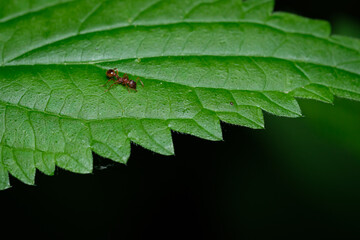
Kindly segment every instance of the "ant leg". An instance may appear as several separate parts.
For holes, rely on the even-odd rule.
[[[107,85],[109,81],[114,80],[111,78],[103,85],[99,85],[102,87],[106,86]]]
[[[111,85],[110,86],[105,92],[109,91],[112,86],[116,84],[116,82],[115,82]]]
[[[129,80],[129,78],[127,74],[125,73],[122,78],[125,79]]]
[[[126,85],[126,88],[130,94],[130,92],[129,87]]]
[[[137,76],[136,82],[136,84],[139,80],[143,88],[144,86],[144,85],[140,78],[138,77]]]

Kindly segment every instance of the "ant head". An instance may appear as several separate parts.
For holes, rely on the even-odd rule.
[[[128,86],[133,89],[136,89],[136,82],[132,80],[130,80]]]
[[[109,69],[108,71],[107,69],[106,76],[109,78],[111,78],[116,76],[116,74],[114,70],[113,69]]]

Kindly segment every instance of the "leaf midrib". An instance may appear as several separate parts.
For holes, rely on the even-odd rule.
[[[256,58],[269,59],[280,60],[288,62],[294,64],[295,67],[298,68],[297,63],[307,64],[311,64],[317,66],[330,68],[334,69],[359,76],[360,76],[360,73],[355,72],[350,70],[341,68],[337,66],[323,64],[311,61],[303,61],[295,59],[283,58],[276,57],[270,56],[245,55],[187,55],[164,55],[160,56],[153,56],[141,57],[141,59],[174,58],[185,57],[183,58],[190,57],[207,57],[228,58],[226,57],[233,58],[237,57],[242,58]],[[70,66],[85,65],[94,66],[103,69],[107,69],[97,64],[104,63],[118,63],[122,61],[136,60],[139,58],[124,58],[120,59],[104,59],[100,61],[94,61],[74,62],[52,63],[47,64],[43,63],[39,64],[19,64],[13,65],[9,64],[0,66],[0,68],[23,66]],[[304,72],[298,71],[303,75],[304,75]],[[227,90],[234,90],[232,89],[224,89]],[[194,87],[193,85],[188,87]],[[168,82],[171,83],[176,83],[174,82]]]
[[[51,112],[44,111],[36,109],[32,109],[25,106],[20,106],[22,105],[7,102],[0,100],[0,103],[11,106],[16,107],[22,108],[28,111],[38,112],[49,115],[56,116],[61,118],[65,118],[74,119],[82,121],[90,121],[88,122],[94,121],[113,120],[121,118],[122,119],[143,119],[143,117],[124,117],[120,116],[116,118],[104,118],[96,120],[94,119],[86,119],[73,117],[71,116],[58,114]],[[269,92],[273,92],[276,90],[270,91],[272,90],[257,90],[235,89],[231,89],[215,87],[211,88],[212,87],[205,87],[193,86],[180,83],[156,79],[148,78],[154,81],[159,81],[182,86],[189,88],[193,88],[195,90],[198,88],[203,89],[201,88],[214,89],[219,89],[229,91],[231,95],[233,91],[256,92],[263,93]],[[336,87],[330,86],[324,83],[316,83],[329,88],[334,88],[345,91],[350,92],[354,94],[358,94],[360,93],[345,89],[341,89]],[[309,84],[313,83],[309,77],[303,72],[301,67],[294,63],[294,66],[298,69],[300,74],[304,75],[309,81]],[[90,64],[101,69],[106,69],[105,67],[99,66],[95,64]],[[250,106],[255,107],[252,105],[241,105],[241,104],[237,106]],[[207,109],[213,112],[217,112],[210,109],[204,107],[202,108]],[[147,119],[158,119],[156,118],[144,118]],[[171,120],[171,118],[167,118],[164,120]],[[199,104],[202,105],[200,100],[198,100]],[[284,108],[286,110],[291,112],[291,110]],[[72,65],[79,65],[77,63]],[[339,69],[339,70],[346,71],[346,70]],[[294,88],[289,91],[295,90]],[[323,65],[327,68],[328,66]],[[284,92],[283,90],[279,92]],[[305,87],[305,85],[301,87]],[[294,62],[289,61],[292,63]],[[132,73],[128,72],[130,74]],[[141,76],[146,77],[147,76]],[[234,56],[237,57],[239,56]],[[355,74],[357,73],[352,73]]]

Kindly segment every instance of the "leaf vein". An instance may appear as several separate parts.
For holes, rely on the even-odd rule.
[[[250,21],[215,21],[211,22],[199,21],[186,21],[184,22],[179,22],[163,24],[145,25],[140,25],[143,27],[147,27],[151,28],[152,27],[177,25],[186,23],[191,24],[204,24],[202,25],[219,23],[224,24],[234,23],[241,24],[250,24],[259,25],[265,27],[287,34],[291,33],[300,35],[305,36],[310,36],[314,38],[321,39],[330,43],[341,47],[349,50],[358,52],[357,50],[344,45],[338,42],[334,42],[330,40],[330,38],[321,37],[314,35],[302,33],[285,31],[279,28],[273,27],[275,26],[268,25],[262,22]],[[99,29],[92,31],[87,32],[78,34],[69,34],[68,36],[61,38],[55,40],[35,47],[26,51],[26,52],[20,54],[5,62],[4,60],[4,64],[9,63],[29,53],[34,51],[54,44],[64,40],[79,36],[93,33],[98,32],[102,32],[112,30],[128,28],[132,28],[137,27],[134,25],[127,25],[123,26],[119,26],[119,27]],[[4,48],[3,53],[4,55]]]

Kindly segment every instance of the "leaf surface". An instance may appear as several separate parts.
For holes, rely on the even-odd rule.
[[[23,0],[19,1],[1,1],[0,9],[0,189],[9,188],[9,173],[27,184],[34,184],[36,168],[51,176],[57,166],[78,173],[88,173],[92,171],[92,152],[124,164],[130,156],[130,142],[135,143],[160,154],[172,155],[174,151],[170,131],[182,132],[211,140],[222,140],[220,121],[257,129],[264,127],[262,111],[281,116],[290,117],[301,117],[301,111],[295,97],[308,98],[331,103],[336,96],[360,101],[360,40],[330,35],[330,25],[325,21],[309,19],[287,13],[272,13],[274,2],[270,0],[186,0],[110,0],[106,1],[84,0]],[[124,86],[117,86],[105,93],[106,88],[99,86],[106,82],[105,70],[117,67],[121,75],[127,72],[132,79],[140,77],[145,86],[138,85],[138,92],[129,93]]]

